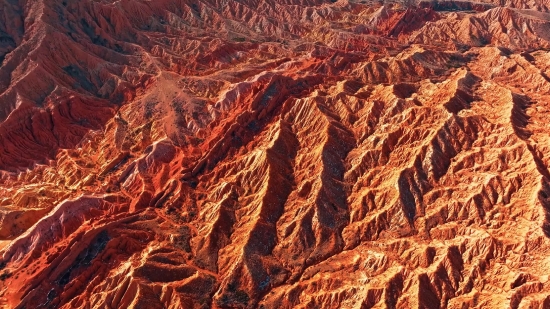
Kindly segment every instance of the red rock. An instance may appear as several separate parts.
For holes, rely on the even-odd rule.
[[[0,308],[499,308],[546,308],[550,305],[547,254],[550,249],[550,139],[548,134],[550,91],[550,18],[547,1],[422,1],[415,5],[344,0],[226,1],[144,0],[102,1],[23,0],[0,3],[0,123]]]

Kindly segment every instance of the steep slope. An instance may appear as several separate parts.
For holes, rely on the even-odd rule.
[[[548,308],[550,291],[547,269],[550,265],[550,141],[548,128],[550,105],[550,19],[545,2],[421,2],[416,8],[390,2],[298,0],[270,1],[104,0],[3,0],[0,5],[0,138],[0,308],[501,308]]]

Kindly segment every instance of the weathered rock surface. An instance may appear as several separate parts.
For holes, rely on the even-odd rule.
[[[401,4],[346,0],[224,0],[101,0],[3,0],[0,5],[0,308],[524,308],[550,308],[550,69],[550,2],[542,0],[420,2],[416,7],[404,8]]]

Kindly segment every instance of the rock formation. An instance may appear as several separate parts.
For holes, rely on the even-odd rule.
[[[550,308],[550,128],[550,3],[546,0],[422,1],[412,6],[390,1],[381,2],[346,0],[1,0],[0,11],[0,308],[531,308]]]

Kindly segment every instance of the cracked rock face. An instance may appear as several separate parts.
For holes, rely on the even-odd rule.
[[[2,0],[0,8],[0,308],[550,308],[550,3],[544,0],[421,2],[408,8],[399,3],[344,0],[159,0]]]

